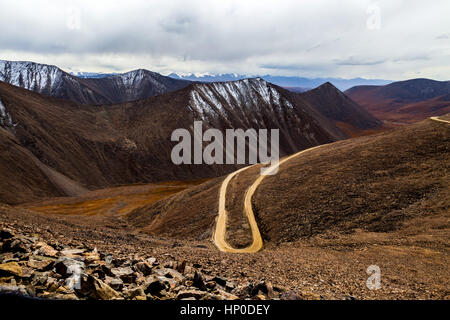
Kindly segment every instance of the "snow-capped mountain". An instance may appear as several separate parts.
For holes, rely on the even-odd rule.
[[[10,61],[0,60],[0,80],[26,89],[46,94],[56,94],[57,88],[61,86],[65,73],[60,69],[55,66],[22,61]]]
[[[384,85],[392,82],[393,81],[378,79],[373,79],[355,78],[351,79],[335,78],[311,78],[292,76],[276,76],[268,74],[266,75],[258,76],[269,82],[285,88],[290,89],[295,92],[303,92],[308,89],[312,89],[328,82],[332,83],[336,87],[340,90],[346,90],[357,85]],[[168,76],[177,79],[181,79],[200,82],[234,81],[256,76],[253,76],[231,73],[212,75],[204,75],[198,76],[194,74],[184,75],[180,75],[173,73]]]
[[[105,77],[77,77],[66,72],[55,66],[23,61],[10,61],[0,60],[0,80],[8,83],[17,86],[46,95],[85,104],[110,104],[147,98],[156,95],[180,89],[190,84],[190,82],[185,80],[179,80],[168,77],[146,70],[140,69],[121,74],[106,75]]]
[[[264,129],[276,128],[280,129],[280,140],[282,144],[281,148],[286,154],[302,148],[320,143],[327,140],[336,140],[344,137],[343,133],[328,119],[322,115],[307,103],[301,99],[299,95],[267,82],[259,77],[231,82],[197,83],[190,87],[188,106],[197,120],[201,120],[211,127],[225,128]]]

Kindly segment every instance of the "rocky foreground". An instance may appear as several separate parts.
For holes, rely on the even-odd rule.
[[[177,299],[197,300],[276,299],[293,299],[300,298],[295,292],[285,292],[266,281],[249,281],[230,279],[211,274],[199,265],[176,261],[159,262],[156,258],[145,256],[114,256],[106,252],[101,252],[87,245],[72,247],[61,244],[54,240],[45,242],[36,235],[23,234],[9,227],[1,227],[0,232],[0,294],[18,295],[24,297],[42,299],[75,300],[95,299],[100,300],[154,300]]]

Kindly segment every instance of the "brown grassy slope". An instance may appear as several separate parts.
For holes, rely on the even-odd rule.
[[[19,143],[15,137],[5,129],[0,127],[0,149],[1,153],[0,170],[2,177],[0,180],[0,199],[13,204],[33,200],[40,197],[44,197],[54,195],[64,195],[57,187],[53,185],[31,158],[26,150],[19,147]],[[23,177],[18,181],[17,176]]]
[[[441,217],[448,209],[449,198],[448,171],[450,129],[448,125],[428,120],[418,124],[379,134],[342,141],[330,144],[285,163],[277,175],[266,178],[257,190],[253,200],[257,221],[266,242],[283,242],[330,232],[345,233],[358,229],[383,232],[399,229],[404,221],[433,213]],[[129,218],[133,226],[146,232],[184,238],[204,238],[210,236],[217,213],[218,193],[222,179],[216,179],[178,194],[170,198],[132,212]],[[234,179],[241,179],[239,184],[230,183],[227,194],[230,198],[239,193],[243,198],[242,185],[250,186],[259,172],[255,170],[255,175],[239,175]],[[237,217],[242,213],[242,201],[227,199],[227,210]],[[239,236],[240,219],[236,218],[230,231]],[[235,244],[247,241],[248,237],[237,238]]]
[[[388,232],[400,228],[403,222],[412,218],[430,215],[448,215],[450,199],[449,177],[450,139],[450,125],[427,120],[418,124],[369,137],[365,137],[334,143],[286,163],[278,175],[265,179],[253,199],[258,218],[259,225],[266,240],[282,242],[327,232],[350,232],[358,228],[370,231]]]
[[[89,216],[96,215],[119,215],[126,214],[136,209],[168,197],[185,189],[202,183],[204,180],[186,182],[182,181],[176,181],[147,184],[129,185],[91,191],[85,193],[81,196],[73,197],[60,197],[37,201],[21,205],[19,207],[46,214],[71,215]]]
[[[449,97],[450,89],[450,81],[437,81],[426,79],[413,79],[409,80],[396,82],[383,86],[356,86],[345,91],[350,98],[365,108],[380,119],[390,122],[411,123],[425,119],[431,116],[439,116],[450,112],[450,101]]]

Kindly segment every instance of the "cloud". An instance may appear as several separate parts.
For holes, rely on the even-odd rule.
[[[85,71],[125,71],[136,68],[145,68],[166,74],[173,72],[262,74],[268,70],[274,75],[357,77],[400,79],[407,77],[410,72],[421,72],[425,76],[441,79],[449,76],[443,71],[448,69],[450,58],[450,42],[436,40],[436,35],[450,29],[450,19],[441,18],[450,15],[450,2],[446,0],[435,0],[433,6],[418,0],[394,0],[390,1],[350,0],[345,1],[323,0],[310,1],[282,0],[276,2],[268,0],[224,0],[220,1],[198,0],[187,1],[129,0],[125,3],[119,1],[93,0],[69,1],[32,0],[10,1],[0,0],[0,58],[16,60],[32,60]],[[373,14],[380,14],[380,28],[369,28],[370,22],[379,19]],[[377,10],[366,10],[375,6]]]
[[[352,56],[350,57],[342,60],[338,59],[333,60],[334,63],[341,66],[372,66],[381,64],[387,61],[385,60],[369,60],[358,58]]]

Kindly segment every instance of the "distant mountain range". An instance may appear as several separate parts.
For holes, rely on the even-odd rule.
[[[380,119],[396,122],[415,122],[431,116],[439,116],[450,112],[450,81],[438,81],[427,79],[412,79],[410,80],[402,81],[383,86],[357,86],[345,91],[348,96],[360,105],[364,107]]]
[[[168,76],[173,78],[193,81],[206,82],[233,81],[253,77],[259,77],[271,83],[287,88],[293,88],[296,92],[309,90],[317,87],[325,83],[329,82],[342,91],[358,85],[385,85],[393,82],[389,80],[356,78],[351,79],[333,78],[315,78],[279,76],[266,75],[260,76],[232,74],[233,73],[214,75],[195,76],[194,74],[188,75],[180,75],[173,73],[168,75]]]

